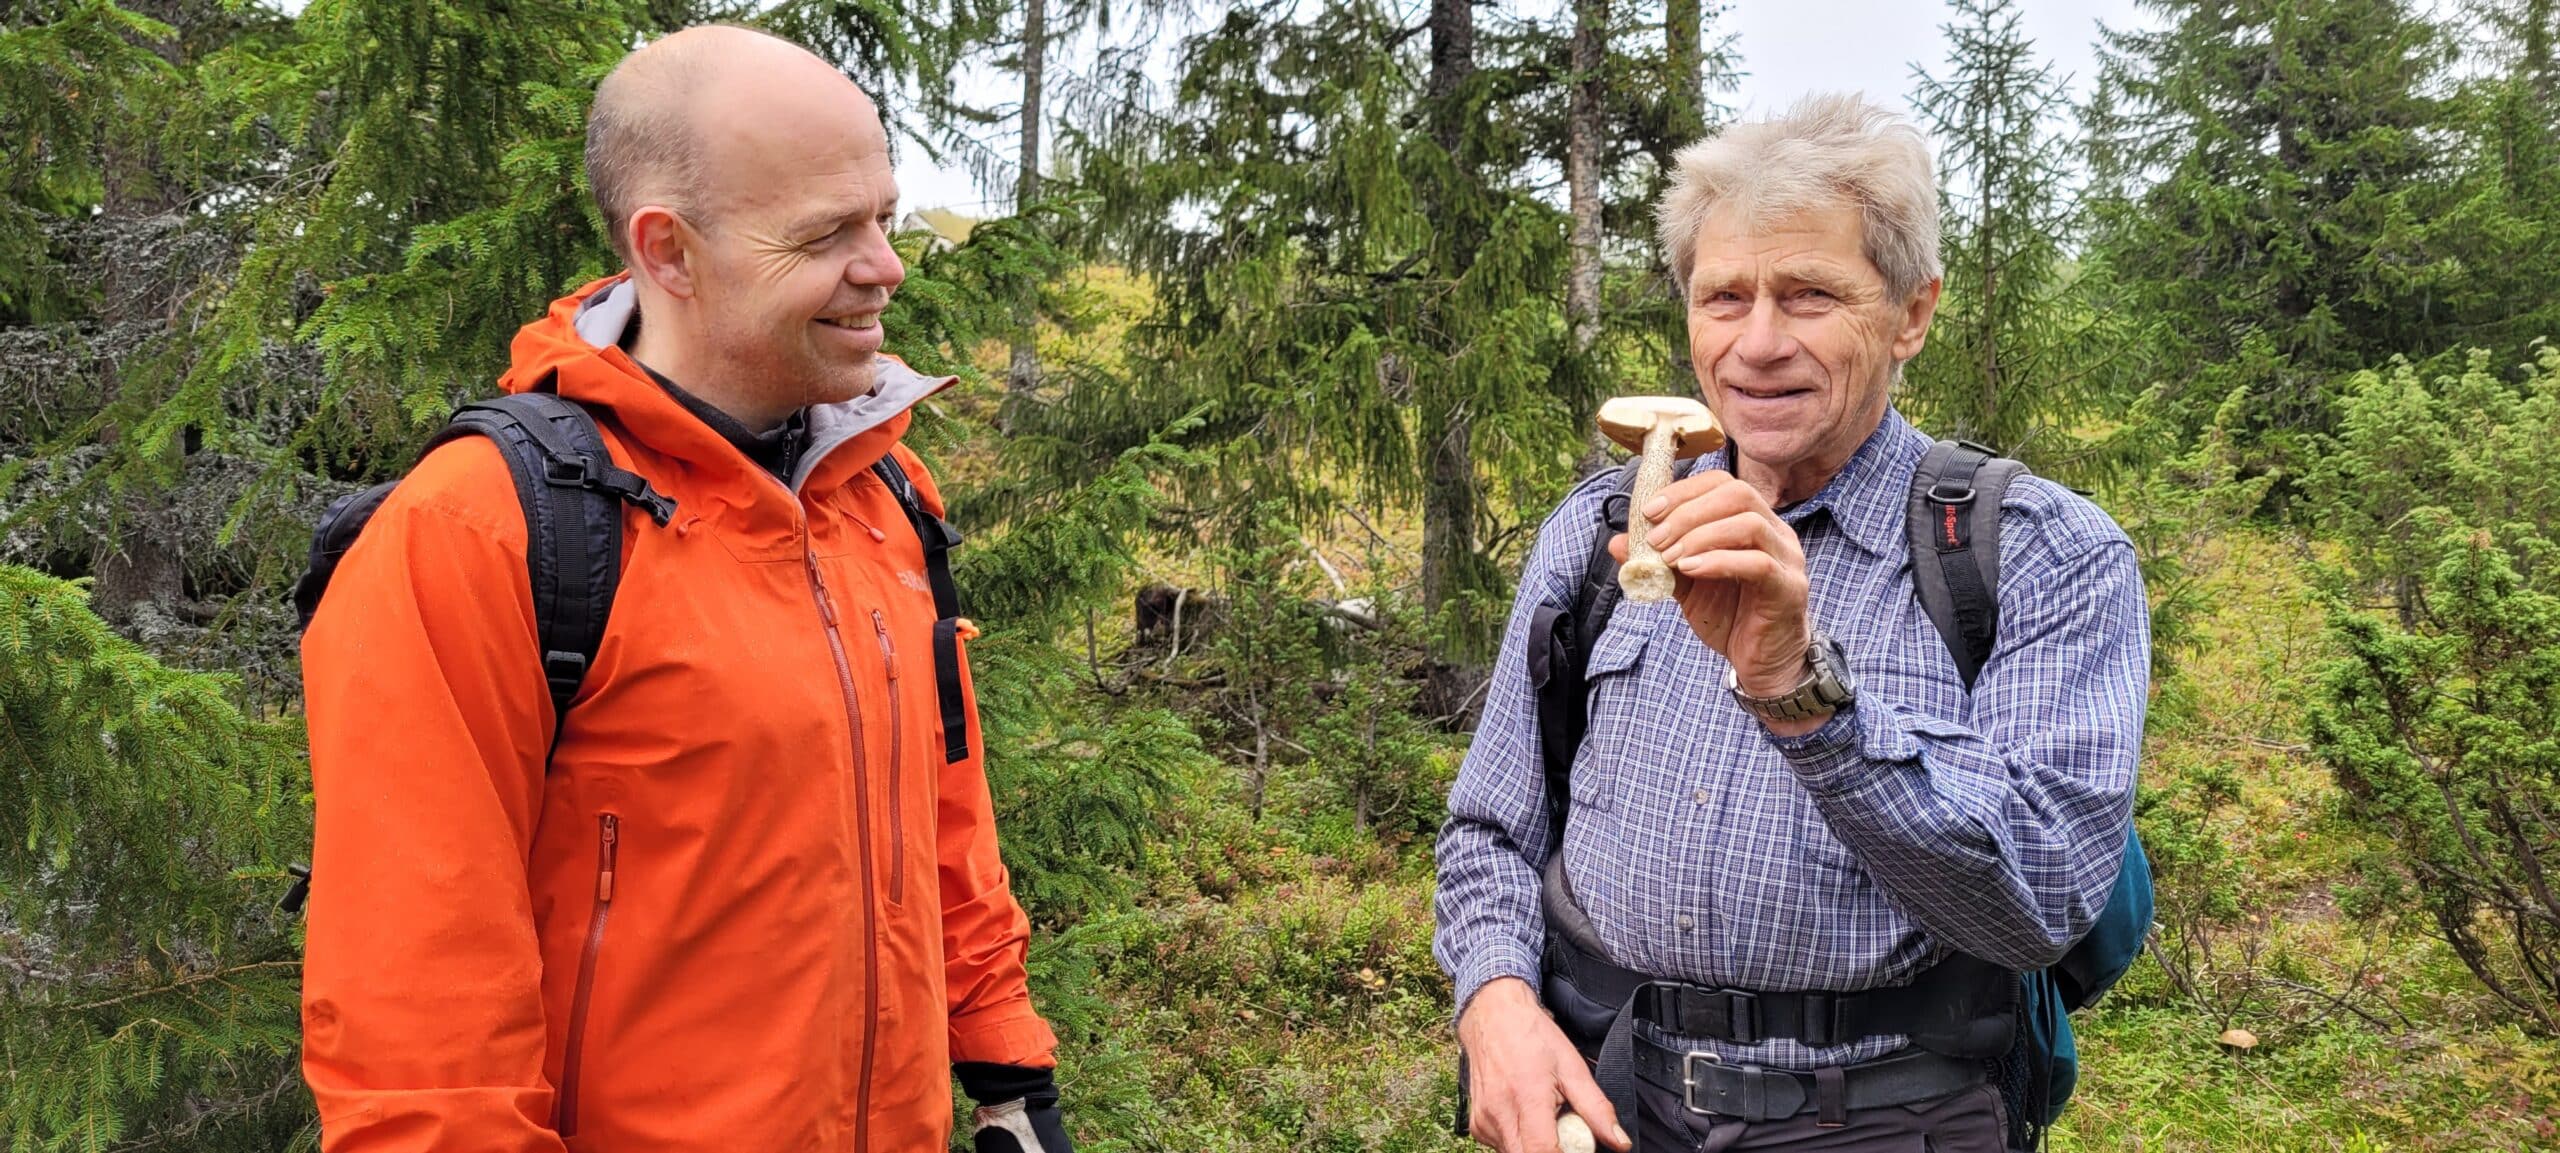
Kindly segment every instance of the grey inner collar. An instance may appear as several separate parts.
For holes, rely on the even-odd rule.
[[[953,378],[927,376],[885,357],[878,360],[874,391],[869,395],[834,404],[810,406],[808,413],[808,445],[788,481],[795,495],[832,451],[896,416],[948,384]],[[616,346],[636,315],[636,291],[626,279],[591,296],[581,307],[573,324],[580,338],[598,349]]]

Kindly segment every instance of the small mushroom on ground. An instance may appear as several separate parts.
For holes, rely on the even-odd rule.
[[[1558,1118],[1557,1129],[1558,1145],[1561,1153],[1596,1153],[1596,1139],[1589,1125],[1577,1114],[1566,1112]]]
[[[1596,416],[1600,430],[1613,441],[1642,455],[1631,496],[1628,515],[1628,558],[1620,570],[1620,584],[1628,600],[1646,604],[1670,598],[1676,585],[1668,567],[1647,539],[1652,523],[1641,511],[1670,480],[1673,461],[1693,458],[1721,447],[1726,438],[1710,410],[1695,398],[1664,396],[1617,397],[1604,403]]]
[[[2243,1052],[2253,1049],[2258,1043],[2258,1038],[2253,1032],[2236,1027],[2224,1031],[2218,1038],[2219,1043],[2227,1049]]]

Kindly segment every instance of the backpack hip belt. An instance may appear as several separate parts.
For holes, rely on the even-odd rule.
[[[1549,934],[1544,962],[1550,983],[1563,982],[1590,1003],[1619,1006],[1636,1022],[1682,1038],[1708,1038],[1742,1046],[1787,1039],[1815,1048],[1853,1044],[1877,1036],[1907,1036],[1918,1047],[1951,1056],[1985,1061],[2007,1051],[2014,1025],[2014,973],[1957,952],[1918,974],[1909,984],[1852,992],[1810,990],[1769,992],[1709,986],[1658,978],[1622,967],[1584,950],[1560,934]]]

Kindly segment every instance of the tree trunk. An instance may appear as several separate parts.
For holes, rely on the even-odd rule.
[[[1664,131],[1655,160],[1661,175],[1658,182],[1667,186],[1676,151],[1706,135],[1702,48],[1704,19],[1701,0],[1668,0],[1665,6],[1665,58],[1664,98],[1668,105]],[[1676,373],[1685,379],[1694,376],[1683,324],[1675,323],[1667,344]],[[1686,286],[1673,282],[1667,264],[1660,267],[1662,289],[1677,317],[1685,314]]]
[[[1565,164],[1572,222],[1566,304],[1573,353],[1583,363],[1585,382],[1597,382],[1592,358],[1601,330],[1602,212],[1599,167],[1605,122],[1603,108],[1609,17],[1609,0],[1576,0],[1576,23],[1571,55],[1573,79],[1570,95]],[[1582,471],[1587,474],[1606,464],[1608,443],[1595,426],[1593,397],[1569,397],[1577,427],[1585,428],[1588,442]]]
[[[2535,96],[2546,111],[2555,97],[2555,58],[2552,31],[2553,12],[2551,0],[2528,0],[2523,18],[2522,68],[2530,78]]]
[[[1667,73],[1665,98],[1669,103],[1667,134],[1676,149],[1705,135],[1703,76],[1703,17],[1701,0],[1669,0],[1665,8],[1665,58]]]
[[[1021,51],[1022,93],[1020,116],[1021,141],[1014,210],[1019,216],[1039,200],[1043,96],[1047,39],[1045,0],[1026,0]],[[1036,350],[1036,289],[1026,288],[1015,303],[1015,324],[1007,376],[1006,419],[1000,422],[1009,428],[1013,417],[1040,383]]]
[[[1455,358],[1446,355],[1425,382],[1418,432],[1427,460],[1424,495],[1421,582],[1424,607],[1435,615],[1454,603],[1467,584],[1476,553],[1475,528],[1481,494],[1471,452],[1472,420],[1464,382],[1448,379],[1444,370]],[[1453,184],[1437,188],[1429,217],[1442,223],[1446,260],[1441,274],[1451,282],[1465,276],[1480,243],[1480,223],[1462,193],[1475,179],[1466,147],[1467,116],[1459,98],[1474,70],[1474,21],[1470,0],[1433,0],[1429,24],[1431,65],[1426,90],[1432,139],[1448,155]],[[1473,637],[1448,637],[1445,629],[1436,631],[1424,703],[1432,714],[1462,718],[1483,674]]]
[[[102,194],[98,217],[104,257],[97,317],[101,331],[112,335],[134,327],[165,325],[181,286],[163,282],[146,263],[119,259],[115,249],[155,230],[174,226],[169,218],[184,201],[183,191],[161,177],[162,160],[149,140],[128,135],[127,125],[107,127],[100,143]],[[91,605],[100,617],[129,636],[138,635],[140,618],[150,613],[171,614],[184,599],[184,570],[166,494],[155,485],[129,484],[114,496],[112,523],[91,550]],[[127,9],[185,30],[194,14],[186,3],[126,3]],[[121,402],[129,373],[122,362],[111,358],[103,367],[102,393],[111,406]],[[173,480],[184,466],[184,445],[173,440],[161,465],[168,471],[154,480]],[[126,431],[111,422],[99,429],[99,443],[113,449]],[[172,65],[180,62],[181,43],[176,39],[151,46]],[[136,464],[111,464],[107,467],[136,468]]]

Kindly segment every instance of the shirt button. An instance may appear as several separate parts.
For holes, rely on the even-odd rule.
[[[1679,929],[1684,933],[1692,931],[1694,927],[1693,918],[1689,915],[1684,914],[1677,917],[1676,922]]]
[[[1709,803],[1709,792],[1702,788],[1693,791],[1693,800],[1700,805],[1704,805]]]

